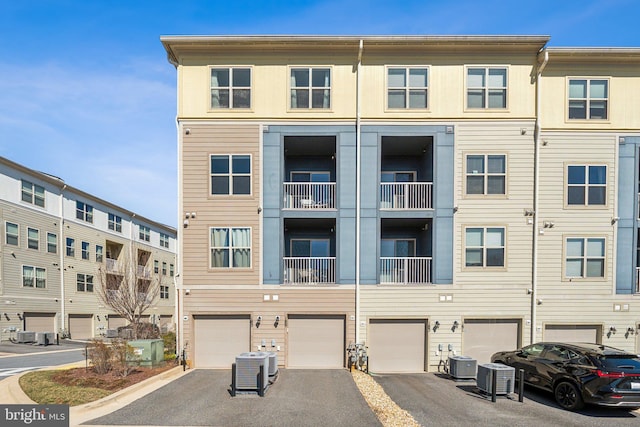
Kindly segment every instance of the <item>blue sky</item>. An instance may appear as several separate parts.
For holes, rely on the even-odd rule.
[[[530,2],[495,0],[434,0],[370,1],[342,0],[235,1],[37,0],[0,0],[0,155],[31,168],[61,177],[69,184],[152,219],[173,226],[177,223],[175,69],[167,62],[160,35],[332,34],[345,35],[551,35],[549,46],[585,46],[640,47],[640,32],[637,21],[640,14],[640,2],[633,0],[536,1]]]

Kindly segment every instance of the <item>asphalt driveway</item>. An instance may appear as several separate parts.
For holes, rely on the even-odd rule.
[[[343,370],[280,370],[279,378],[267,391],[265,397],[249,395],[230,396],[231,370],[206,370],[200,369],[193,371],[140,399],[112,413],[85,423],[96,425],[146,425],[169,426],[375,426],[381,425],[376,416],[369,408],[352,379],[350,372]]]
[[[444,375],[427,373],[417,374],[374,375],[374,379],[382,386],[387,394],[401,407],[409,412],[419,424],[425,427],[432,426],[503,426],[508,427],[519,426],[523,427],[558,426],[568,427],[635,426],[640,425],[640,413],[611,408],[589,407],[582,411],[576,413],[565,411],[556,405],[551,395],[538,390],[526,388],[524,402],[520,403],[516,394],[505,396],[498,396],[496,402],[492,403],[490,397],[479,392],[474,381],[455,381]]]

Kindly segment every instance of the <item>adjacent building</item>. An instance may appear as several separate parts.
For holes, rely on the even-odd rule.
[[[106,335],[107,330],[126,325],[127,321],[112,311],[99,300],[97,288],[102,285],[101,276],[112,276],[108,281],[117,280],[126,265],[135,266],[138,285],[142,288],[153,280],[160,281],[160,293],[145,317],[163,329],[174,329],[175,320],[176,228],[160,224],[67,184],[60,178],[36,171],[0,156],[0,222],[1,226],[0,265],[0,341],[15,339],[18,331],[53,332],[76,339],[87,339]]]
[[[544,340],[592,341],[639,351],[640,295],[638,288],[638,184],[640,128],[640,49],[599,49],[547,48],[547,36],[162,36],[169,61],[177,68],[179,197],[178,304],[181,343],[195,367],[229,368],[236,355],[248,350],[277,351],[280,364],[290,368],[337,368],[346,366],[346,347],[353,341],[367,344],[373,372],[429,372],[450,354],[464,354],[486,363],[493,352]]]

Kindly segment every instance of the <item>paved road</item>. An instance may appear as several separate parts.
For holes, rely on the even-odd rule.
[[[231,397],[228,390],[231,380],[231,370],[195,370],[152,393],[106,416],[89,421],[83,424],[113,425],[196,426],[317,426],[321,427],[344,426],[380,426],[379,422],[362,397],[347,370],[281,370],[279,378],[268,390],[264,398],[253,395]]]
[[[84,345],[76,343],[65,343],[64,345],[56,346],[33,346],[21,344],[4,344],[0,345],[0,352],[6,355],[0,357],[0,380],[19,373],[44,367],[63,365],[80,361],[85,360],[84,351]],[[13,350],[13,354],[8,353]]]
[[[550,395],[541,391],[525,389],[525,399],[523,403],[518,402],[517,395],[512,395],[510,399],[505,396],[499,396],[496,402],[492,403],[490,398],[482,394],[477,390],[475,381],[456,381],[437,374],[407,374],[403,375],[378,375],[374,377],[392,399],[401,407],[406,410],[423,426],[476,426],[509,427],[518,426],[523,427],[558,426],[567,427],[640,426],[640,413],[617,409],[590,407],[583,411],[576,413],[566,411],[557,406]]]

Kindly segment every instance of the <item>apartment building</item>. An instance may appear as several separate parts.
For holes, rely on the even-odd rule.
[[[15,338],[18,331],[50,332],[63,333],[74,339],[87,339],[106,335],[107,330],[126,325],[127,321],[101,302],[97,294],[102,275],[116,281],[128,265],[134,266],[138,284],[142,287],[157,279],[161,285],[159,295],[145,315],[163,329],[175,329],[175,317],[176,232],[175,228],[160,224],[65,183],[63,179],[33,170],[0,156],[0,221],[2,225],[0,251],[0,340],[5,341]]]
[[[345,349],[350,342],[366,343],[372,372],[431,372],[449,354],[464,354],[486,363],[493,352],[544,340],[594,341],[628,349],[638,348],[638,183],[640,108],[632,99],[640,90],[640,49],[547,49],[547,36],[169,36],[160,38],[177,73],[178,105],[179,204],[183,225],[178,231],[178,284],[181,344],[196,367],[229,367],[238,353],[251,350],[276,351],[281,365],[291,368],[337,368],[345,366]]]

